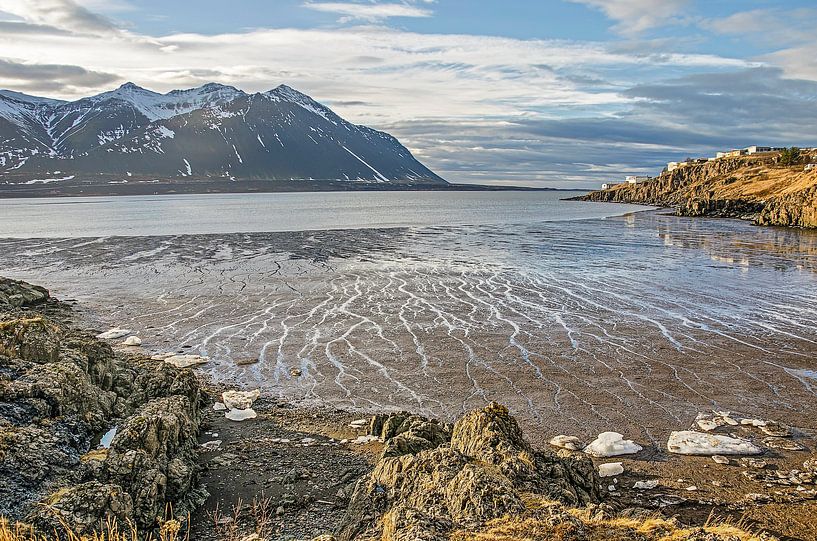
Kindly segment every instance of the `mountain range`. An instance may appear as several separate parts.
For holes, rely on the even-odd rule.
[[[386,133],[350,123],[308,96],[285,85],[260,93],[247,93],[230,86],[212,83],[197,88],[160,94],[127,82],[115,90],[69,102],[0,90],[0,195],[16,195],[126,193],[155,193],[171,191],[261,191],[374,187],[448,186],[447,182],[419,162],[398,140]]]

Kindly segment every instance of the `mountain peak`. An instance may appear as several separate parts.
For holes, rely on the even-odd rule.
[[[132,91],[151,92],[144,88],[139,86],[132,82],[126,82],[118,87],[117,90],[127,91],[134,92]]]

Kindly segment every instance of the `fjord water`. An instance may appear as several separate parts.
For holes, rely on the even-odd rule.
[[[186,234],[266,232],[378,227],[423,226],[429,225],[528,223],[607,217],[645,208],[640,206],[569,202],[560,200],[583,192],[556,191],[452,192],[430,191],[377,192],[346,192],[181,195],[20,199],[0,200],[0,237],[35,238],[40,237],[143,236]]]
[[[619,215],[626,207],[556,201],[559,194],[526,192],[452,193],[299,194],[195,197],[1,203],[4,236],[25,236],[23,225],[10,230],[7,210],[19,204],[37,207],[30,229],[42,238],[0,239],[0,267],[5,275],[48,285],[57,296],[78,299],[82,315],[101,327],[117,325],[135,330],[149,351],[192,351],[212,358],[203,369],[216,378],[290,399],[364,410],[407,409],[449,418],[494,399],[507,403],[537,439],[563,432],[587,437],[611,429],[657,443],[666,440],[669,431],[689,428],[698,412],[721,408],[746,417],[774,418],[804,429],[815,429],[817,332],[817,235],[812,231],[755,227],[741,221],[680,218],[661,210]]]

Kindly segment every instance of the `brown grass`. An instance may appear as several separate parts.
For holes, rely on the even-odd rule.
[[[183,530],[182,522],[173,518],[161,521],[157,533],[140,533],[131,522],[123,526],[119,525],[115,519],[108,519],[102,529],[95,531],[91,534],[83,535],[76,534],[66,523],[62,522],[61,528],[50,533],[37,532],[31,525],[17,522],[12,523],[4,517],[0,517],[0,541],[189,541],[189,534]]]
[[[685,528],[675,521],[657,516],[642,518],[599,518],[590,511],[581,509],[563,509],[560,504],[531,495],[527,495],[522,498],[528,510],[520,516],[508,516],[490,521],[477,531],[460,530],[450,536],[450,541],[575,541],[579,539],[589,541],[688,541],[701,538],[702,533],[723,541],[770,541],[774,538],[753,534],[741,524],[731,524],[711,519],[701,528]],[[565,514],[558,516],[560,511]]]

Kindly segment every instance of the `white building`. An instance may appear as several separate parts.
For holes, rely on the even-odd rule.
[[[781,147],[754,146],[750,146],[745,149],[746,154],[753,155],[751,154],[770,152],[781,151],[785,149]]]
[[[625,178],[625,182],[632,185],[637,184],[650,180],[650,177],[646,176],[626,176]]]
[[[671,172],[678,168],[681,164],[682,163],[676,162],[668,162],[667,167],[667,172]]]
[[[607,183],[605,183],[601,185],[601,189],[603,190],[607,190],[613,187],[613,184]]]

